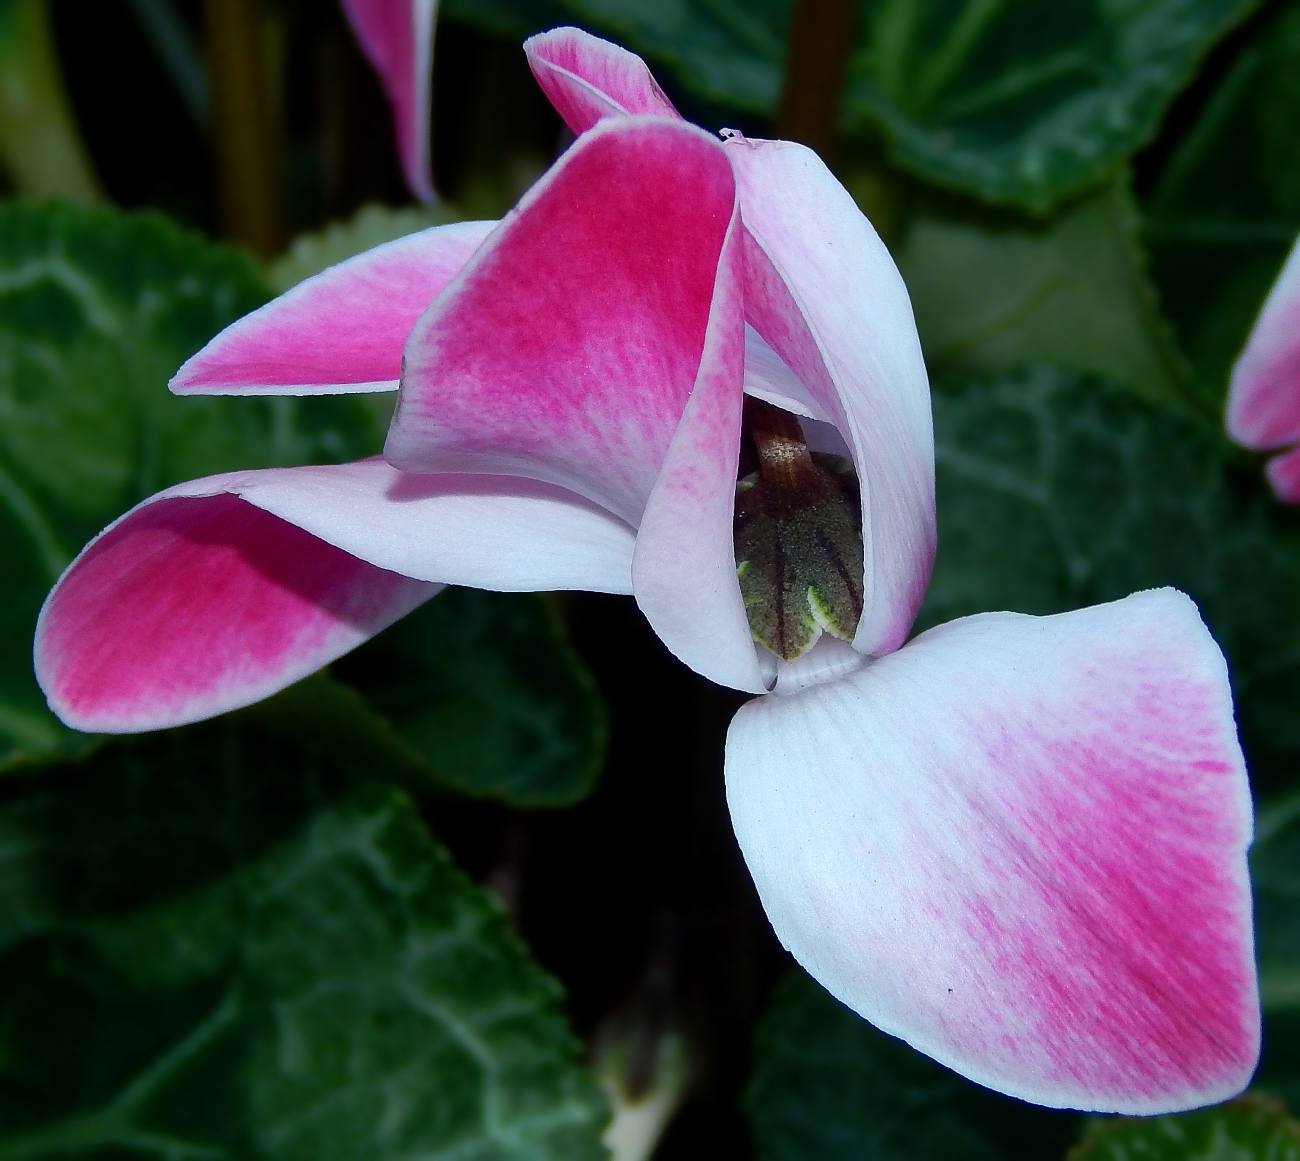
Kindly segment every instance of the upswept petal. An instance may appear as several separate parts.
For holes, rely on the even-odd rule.
[[[984,1085],[1044,1105],[1151,1115],[1215,1102],[1241,1091],[1252,1073],[1260,1043],[1246,850],[1252,831],[1251,806],[1224,661],[1189,598],[1167,588],[1054,618],[989,613],[948,623],[846,677],[785,697],[756,698],[739,711],[728,738],[725,780],[736,834],[774,928],[796,959],[837,997],[878,1026]]]
[[[696,383],[640,523],[633,562],[634,590],[640,607],[654,631],[680,660],[713,682],[760,694],[765,688],[737,579],[733,529],[745,375],[744,274],[738,213],[734,215],[720,259],[707,336]]]
[[[582,134],[605,117],[632,114],[647,114],[676,118],[680,116],[639,57],[625,49],[573,27],[560,27],[525,40],[524,49],[534,76],[558,112],[575,134]]]
[[[750,323],[796,375],[816,403],[843,433],[853,453],[863,496],[866,601],[853,646],[868,655],[897,649],[905,640],[925,592],[935,551],[934,456],[928,381],[906,288],[886,248],[846,191],[811,150],[793,143],[732,138],[725,145],[736,172],[746,237],[746,310]]]
[[[36,634],[36,673],[56,713],[75,728],[107,732],[140,731],[200,720],[262,699],[348,651],[435,593],[442,582],[511,591],[568,588],[629,593],[633,534],[627,526],[572,494],[532,481],[481,476],[404,477],[378,458],[351,464],[231,473],[179,485],[144,502],[105,531],[74,561],[45,602]]]
[[[1263,306],[1245,346],[1233,368],[1226,410],[1226,426],[1233,441],[1255,450],[1268,450],[1300,442],[1300,238],[1296,243]]]
[[[388,461],[405,471],[464,471],[527,476],[576,491],[636,526],[693,387],[705,341],[719,257],[736,201],[731,168],[721,144],[685,122],[645,117],[610,119],[582,136],[509,215],[414,327],[406,346],[402,387],[385,451]]]
[[[324,270],[226,328],[181,367],[169,385],[176,394],[275,394],[306,395],[395,390],[400,376],[402,349],[412,326],[496,226],[495,222],[467,222],[434,227],[381,245]]]
[[[397,143],[403,172],[411,192],[424,203],[437,200],[431,177],[430,148],[430,124],[432,56],[437,0],[343,0],[343,6],[360,46],[379,75],[393,111]]]

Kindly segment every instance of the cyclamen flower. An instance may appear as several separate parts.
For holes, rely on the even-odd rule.
[[[428,230],[340,264],[231,327],[180,369],[174,391],[308,393],[401,387],[383,462],[233,474],[175,487],[139,506],[89,545],[50,594],[37,631],[37,670],[55,712],[77,727],[121,732],[195,720],[259,699],[337,656],[449,582],[501,589],[573,587],[632,594],[669,649],[702,675],[755,696],[730,726],[725,779],[737,836],[778,937],[824,986],[867,1019],[983,1084],[1042,1104],[1142,1114],[1222,1100],[1244,1087],[1258,1054],[1259,1022],[1246,861],[1252,814],[1223,659],[1189,599],[1167,588],[1058,617],[982,614],[932,629],[904,645],[928,581],[934,546],[933,458],[927,382],[906,292],[887,251],[846,193],[811,151],[790,143],[713,138],[679,119],[638,58],[571,29],[529,42],[533,69],[579,140],[504,220]],[[856,486],[811,450],[835,450],[852,465]],[[736,498],[742,451],[759,465]],[[857,507],[845,532],[844,497]]]
[[[1226,412],[1227,432],[1236,443],[1255,451],[1282,451],[1269,462],[1265,471],[1279,499],[1289,503],[1300,503],[1300,416],[1300,243],[1298,239],[1262,308],[1246,344],[1233,368]]]

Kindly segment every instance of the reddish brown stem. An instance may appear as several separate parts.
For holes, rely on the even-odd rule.
[[[858,0],[796,0],[787,59],[783,92],[775,124],[776,136],[805,143],[829,161],[834,152],[846,75],[856,24]]]
[[[800,477],[801,471],[812,463],[799,421],[795,416],[763,401],[750,397],[745,400],[744,417],[754,443],[762,476],[771,482],[780,485],[791,486]]]
[[[204,0],[206,43],[212,104],[214,142],[222,223],[227,236],[265,258],[277,253],[282,244],[278,143],[270,84],[261,4],[256,0]]]

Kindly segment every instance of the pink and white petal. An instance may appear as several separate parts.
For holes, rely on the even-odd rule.
[[[358,41],[380,78],[393,112],[398,150],[404,175],[413,195],[427,203],[437,200],[431,179],[430,124],[432,56],[437,0],[343,0],[344,9]]]
[[[401,391],[384,455],[401,470],[520,475],[555,484],[585,496],[636,526],[691,392],[702,355],[720,252],[736,200],[732,171],[722,144],[690,125],[661,118],[627,117],[605,121],[584,135],[520,202],[416,325],[407,343]]]
[[[1166,588],[1057,617],[983,614],[946,624],[847,676],[794,694],[756,699],[740,709],[729,734],[725,777],[737,837],[776,933],[800,963],[832,993],[871,1022],[985,1086],[1043,1105],[1146,1115],[1225,1100],[1246,1086],[1257,1060],[1260,1030],[1246,855],[1252,829],[1251,804],[1223,659],[1189,598]]]
[[[207,496],[160,498],[138,507],[92,542],[67,570],[46,601],[37,626],[35,656],[36,675],[53,711],[68,725],[85,731],[121,733],[159,729],[201,720],[262,700],[346,653],[433,595],[438,586],[379,569],[228,493]]]
[[[1300,503],[1300,448],[1293,449],[1270,460],[1266,466],[1266,474],[1278,499],[1286,503]]]
[[[176,394],[275,394],[306,395],[395,390],[400,376],[402,349],[412,326],[496,226],[495,222],[467,222],[434,227],[373,248],[313,276],[225,329],[181,367],[169,385]]]
[[[577,496],[532,481],[481,476],[405,477],[377,458],[350,464],[230,473],[178,485],[137,506],[93,541],[65,573],[47,600],[36,630],[37,675],[56,713],[78,729],[128,733],[200,720],[262,699],[347,652],[450,583],[508,591],[580,588],[630,594],[633,530]]]
[[[1226,411],[1227,430],[1234,442],[1258,450],[1268,450],[1300,441],[1300,238],[1293,248],[1263,306],[1245,346],[1233,367]]]
[[[766,343],[752,326],[745,325],[745,392],[800,416],[824,423],[833,422],[795,374],[774,350]]]
[[[736,136],[725,143],[736,172],[747,239],[747,312],[749,321],[801,381],[814,401],[843,433],[852,450],[863,492],[866,602],[854,643],[859,651],[873,655],[897,649],[906,638],[926,590],[935,548],[933,440],[927,377],[906,288],[885,246],[847,193],[812,150],[790,142],[749,140]]]
[[[518,477],[445,474],[403,474],[377,457],[347,464],[250,471],[196,481],[172,489],[163,495],[200,495],[224,490],[375,566],[421,580],[503,591],[582,590],[624,594],[632,593],[631,564],[636,535],[629,526],[583,498],[554,486]]]
[[[640,57],[620,47],[573,27],[560,27],[525,40],[524,49],[533,74],[557,111],[575,134],[581,134],[606,117],[634,114],[680,117]]]
[[[760,694],[765,688],[738,583],[733,538],[735,495],[745,375],[745,342],[742,252],[739,217],[735,215],[721,256],[708,331],[697,380],[640,523],[633,562],[633,581],[638,604],[653,629],[680,661],[716,683]]]

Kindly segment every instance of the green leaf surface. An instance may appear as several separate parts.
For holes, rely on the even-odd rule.
[[[1241,732],[1258,792],[1288,785],[1300,753],[1300,513],[1272,502],[1255,459],[1234,453],[1219,433],[1104,383],[1042,367],[1001,376],[946,382],[934,394],[940,551],[920,621],[923,627],[975,612],[1004,609],[1044,615],[1118,598],[1148,588],[1173,584],[1193,597],[1229,660]]]
[[[406,206],[398,208],[372,203],[364,205],[349,219],[331,223],[319,231],[302,234],[294,238],[286,251],[266,268],[266,280],[275,293],[282,293],[307,278],[368,249],[423,230],[461,220],[461,214],[449,203],[441,201],[431,206]]]
[[[1255,892],[1256,950],[1260,973],[1261,1001],[1270,1012],[1300,1013],[1300,797],[1291,796],[1262,807],[1257,818],[1256,838],[1250,853],[1252,880]],[[1300,1080],[1300,1069],[1294,1075]]]
[[[250,260],[237,250],[206,242],[156,217],[22,204],[0,206],[0,557],[6,564],[0,575],[0,764],[19,755],[55,752],[78,741],[48,711],[31,673],[31,640],[37,612],[52,582],[87,540],[131,505],[171,483],[231,469],[350,459],[376,450],[380,433],[365,407],[348,398],[175,398],[165,386],[181,362],[224,326],[265,301],[269,293]]]
[[[1101,3],[1079,0],[862,0],[859,42],[851,63],[843,124],[855,133],[884,134],[895,161],[919,176],[988,201],[1041,213],[1097,181],[1153,136],[1172,97],[1188,83],[1209,47],[1255,6],[1256,0],[1150,0],[1144,3]],[[698,97],[755,115],[771,116],[779,100],[792,10],[791,0],[558,0],[571,21],[643,54]],[[554,5],[528,0],[494,0],[478,13],[472,0],[448,0],[447,16],[519,35],[558,23]]]
[[[1142,3],[1100,3],[1077,0],[872,0],[863,8],[866,41],[852,64],[850,119],[858,123],[868,114],[884,129],[895,160],[918,175],[991,201],[1041,213],[1096,180],[1152,137],[1173,95],[1188,83],[1209,47],[1255,6],[1253,0],[1148,0]]]
[[[461,792],[525,807],[564,806],[583,798],[593,788],[602,765],[607,731],[606,714],[595,683],[568,641],[553,598],[537,594],[507,594],[450,588],[333,666],[335,675],[361,692],[370,706],[395,727],[397,735],[428,762],[439,782]]]
[[[1083,1118],[1077,1114],[1041,1109],[979,1087],[871,1026],[831,997],[803,972],[797,971],[782,983],[757,1033],[755,1071],[745,1099],[761,1161],[945,1161],[1056,1161],[1077,1137]]]
[[[1101,375],[1153,399],[1180,404],[1191,398],[1188,372],[1155,302],[1137,235],[1138,219],[1124,181],[1116,181],[1100,192],[1071,205],[1050,220],[1036,223],[1006,212],[980,211],[947,199],[925,198],[914,211],[894,252],[910,293],[928,365],[933,372],[1005,370],[1032,361],[1049,362],[1068,370]]]
[[[1260,1096],[1250,1095],[1224,1104],[1177,1115],[1143,1118],[1112,1118],[1094,1123],[1083,1142],[1069,1154],[1068,1161],[1300,1161],[1300,1126],[1280,1103]]]
[[[9,791],[0,819],[0,1158],[245,1158],[275,1161],[600,1158],[604,1101],[577,1062],[577,1046],[565,1024],[558,986],[529,961],[494,897],[467,881],[430,837],[402,792],[374,783],[358,787],[331,765],[263,732],[247,714],[113,745],[88,762],[61,766]]]
[[[439,10],[439,18],[470,25],[498,35],[522,39],[539,31],[573,22],[572,14],[559,3],[548,0],[443,0]]]
[[[1265,296],[1300,229],[1300,1],[1273,4],[1267,19],[1260,21],[1169,156],[1148,202],[1147,238],[1154,272],[1166,308],[1195,367],[1204,393],[1216,409],[1222,406],[1230,369]]]

